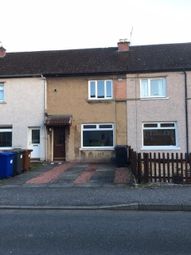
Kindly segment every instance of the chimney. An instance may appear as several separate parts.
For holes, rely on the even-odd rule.
[[[0,49],[0,58],[6,57],[5,56],[6,54],[6,50],[1,44]]]
[[[129,51],[129,47],[130,43],[127,39],[120,39],[118,43],[118,52],[122,52]]]

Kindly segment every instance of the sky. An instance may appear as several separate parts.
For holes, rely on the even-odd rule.
[[[0,41],[8,52],[50,50],[57,50],[87,48],[110,47],[115,47],[120,39],[129,39],[132,45],[141,45],[171,43],[191,42],[191,0],[0,0]]]

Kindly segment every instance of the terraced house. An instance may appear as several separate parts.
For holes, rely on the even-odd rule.
[[[28,53],[2,53],[0,60],[0,150],[5,150],[14,148],[33,149],[31,157],[43,160],[46,158],[45,151],[45,130],[44,126],[45,90],[45,80],[38,71],[32,68],[32,66],[38,64],[29,57]]]
[[[125,41],[120,41],[117,47],[106,48],[32,52],[8,53],[0,58],[0,148],[9,149],[13,147],[33,148],[33,158],[52,160],[110,160],[114,153],[115,145],[129,145],[137,151],[167,151],[190,152],[191,144],[190,136],[191,126],[191,107],[190,103],[191,93],[191,43],[161,45],[131,46]]]
[[[128,59],[127,86],[127,107],[128,111],[127,120],[128,125],[127,134],[128,143],[137,151],[142,152],[170,152],[190,152],[191,148],[191,60],[191,43],[185,43],[181,44],[175,44],[138,46],[132,47],[129,52]]]
[[[126,81],[127,54],[128,46],[127,42],[121,42],[118,48],[93,49],[75,50],[56,52],[49,52],[49,60],[55,59],[58,61],[51,68],[51,72],[43,74],[47,77],[47,99],[46,120],[45,124],[47,128],[48,145],[48,159],[53,160],[59,159],[74,160],[110,160],[113,154],[113,151],[116,144],[127,144],[126,97],[126,90],[127,86]]]

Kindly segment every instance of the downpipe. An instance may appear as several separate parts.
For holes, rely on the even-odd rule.
[[[189,137],[188,122],[188,90],[187,79],[187,75],[186,71],[183,71],[184,75],[184,80],[185,96],[185,123],[186,139],[186,152],[188,156],[189,153]]]

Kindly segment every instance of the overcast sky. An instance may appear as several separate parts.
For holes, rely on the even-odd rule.
[[[48,50],[83,48],[110,47],[116,46],[119,39],[131,39],[131,45],[155,44],[168,43],[191,42],[191,0],[0,0],[0,40],[8,52],[25,51]],[[133,26],[132,37],[129,37]]]

